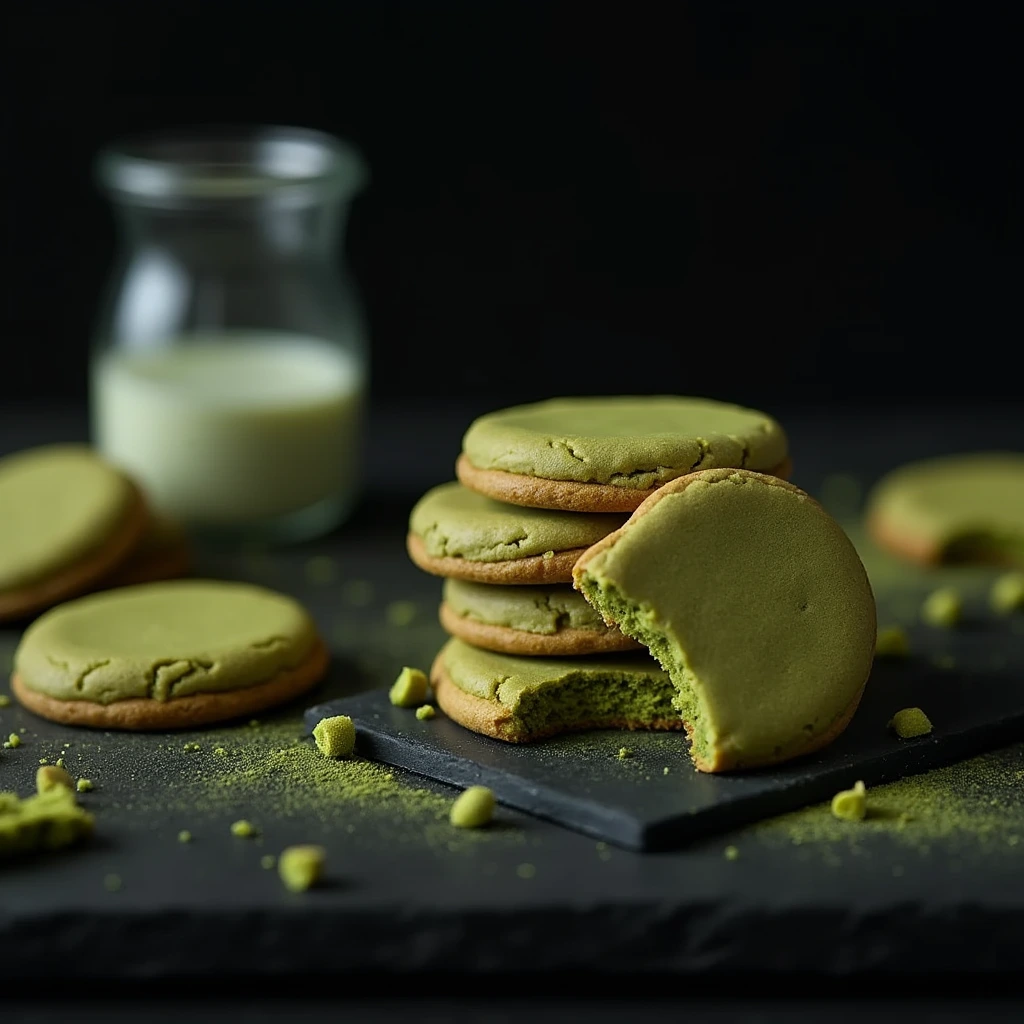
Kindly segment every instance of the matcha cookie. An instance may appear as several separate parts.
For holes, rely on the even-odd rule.
[[[11,689],[28,710],[55,721],[102,728],[163,729],[194,726],[253,713],[296,696],[313,686],[324,674],[329,656],[308,613],[291,598],[250,584],[197,580],[153,583],[112,590],[71,601],[45,613],[27,629],[16,652]]]
[[[141,494],[128,478],[81,445],[55,445],[28,450],[0,459],[0,621],[27,617],[63,599],[87,592],[121,564],[140,541],[150,520]]]
[[[776,763],[816,750],[838,737],[853,715],[872,666],[876,638],[875,602],[857,552],[839,525],[812,499],[796,487],[770,476],[741,470],[720,469],[699,472],[669,483],[644,503],[621,529],[598,543],[581,558],[574,571],[574,583],[606,619],[646,645],[671,676],[678,690],[677,702],[692,742],[691,756],[699,769],[714,772]]]
[[[409,554],[416,566],[436,575],[493,584],[543,584],[571,582],[573,564],[583,551],[623,523],[623,515],[592,514],[586,515],[517,507],[487,498],[452,481],[431,489],[416,505],[411,512],[407,544]]]
[[[909,560],[927,564],[969,561],[1024,565],[1024,453],[975,453],[934,458],[911,463],[892,471],[877,483],[868,497],[866,524],[874,540],[892,553]]]
[[[450,579],[444,582],[444,598],[439,611],[440,622],[448,633],[478,647],[510,654],[555,657],[637,649],[640,645],[613,627],[609,627],[585,599],[568,585],[542,586],[496,586]]]
[[[683,724],[673,704],[675,689],[669,677],[646,653],[614,656],[557,659],[549,658],[521,658],[478,649],[453,638],[441,649],[431,669],[431,682],[439,705],[450,718],[469,729],[509,742],[522,743],[566,732],[597,728],[618,728],[659,730],[680,729]]]
[[[463,451],[456,465],[457,475],[464,485],[498,500],[525,506],[585,512],[631,512],[662,484],[700,468],[737,467],[786,476],[790,470],[786,436],[778,423],[766,414],[709,399],[669,396],[562,398],[502,410],[482,416],[473,422],[463,438]]]

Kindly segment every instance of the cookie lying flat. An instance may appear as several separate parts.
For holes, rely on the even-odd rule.
[[[444,586],[444,599],[439,610],[440,622],[448,633],[478,647],[516,655],[557,657],[638,649],[640,645],[613,627],[609,627],[585,599],[568,585],[542,586],[499,586],[448,579]]]
[[[673,703],[675,689],[668,676],[646,653],[582,658],[521,658],[478,649],[453,638],[439,651],[431,671],[431,682],[438,703],[450,718],[469,729],[508,742],[523,743],[566,732],[597,728],[668,730],[683,727]]]
[[[482,496],[453,481],[431,489],[416,505],[411,513],[407,543],[409,555],[420,568],[435,575],[496,584],[543,584],[571,582],[573,564],[585,549],[622,524],[624,516],[594,514],[584,515],[511,506]]]
[[[631,512],[663,483],[701,468],[739,467],[785,476],[790,472],[786,437],[780,425],[767,414],[708,399],[670,396],[563,398],[505,409],[482,416],[472,423],[463,439],[463,451],[457,463],[457,476],[466,486],[499,500],[523,506],[591,512]]]
[[[891,552],[906,559],[927,564],[968,561],[1024,564],[1024,453],[975,453],[917,461],[892,471],[874,486],[867,503],[867,527],[874,540]]]
[[[197,580],[153,583],[99,593],[58,606],[37,619],[25,633],[16,652],[12,689],[22,704],[35,713],[59,722],[104,728],[155,729],[189,727],[253,713],[304,692],[321,679],[329,657],[308,613],[290,597],[248,584]]]
[[[26,617],[57,602],[89,590],[126,558],[144,535],[149,518],[142,496],[133,483],[83,445],[60,445],[32,449],[0,459],[0,621]]]
[[[606,618],[646,645],[671,675],[679,691],[678,703],[692,742],[691,756],[702,771],[720,771],[777,763],[820,748],[836,737],[852,718],[871,668],[876,638],[875,602],[861,561],[842,529],[813,499],[789,483],[750,471],[720,469],[700,472],[671,482],[644,503],[622,528],[594,546],[576,563],[574,584]]]

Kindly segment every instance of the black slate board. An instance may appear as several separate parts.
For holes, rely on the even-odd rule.
[[[313,706],[304,716],[310,730],[323,717],[345,713],[356,722],[361,754],[455,786],[489,785],[500,802],[627,849],[646,851],[665,849],[825,799],[859,779],[870,785],[921,772],[1024,737],[1024,639],[1014,631],[1015,621],[982,614],[981,610],[958,630],[913,629],[911,639],[915,659],[877,661],[859,710],[843,735],[824,750],[775,769],[713,776],[693,770],[681,735],[596,731],[518,747],[472,733],[443,716],[420,722],[411,711],[391,706],[385,692],[377,691]],[[897,709],[916,706],[926,709],[935,729],[928,737],[901,741],[886,726]],[[623,745],[630,749],[630,758],[616,756]]]

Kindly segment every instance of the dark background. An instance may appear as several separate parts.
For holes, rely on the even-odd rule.
[[[310,2],[16,3],[2,15],[4,284],[0,338],[0,402],[84,399],[88,338],[115,241],[108,207],[93,185],[90,166],[98,145],[136,131],[192,123],[277,122],[321,128],[352,139],[368,156],[374,180],[353,211],[346,247],[371,317],[377,400],[474,394],[519,400],[565,392],[666,391],[709,394],[748,402],[901,400],[1019,396],[1021,389],[1020,45],[1015,5],[833,4],[660,4]]]

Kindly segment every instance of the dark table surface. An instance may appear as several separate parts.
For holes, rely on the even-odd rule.
[[[38,759],[68,749],[68,768],[97,782],[83,801],[97,816],[96,842],[55,856],[6,864],[0,872],[0,991],[35,975],[75,984],[217,979],[252,990],[279,981],[307,994],[321,994],[325,974],[358,989],[361,980],[397,973],[437,996],[450,977],[512,978],[555,969],[586,980],[574,996],[628,977],[632,992],[666,996],[673,982],[635,980],[685,976],[696,997],[726,975],[778,979],[856,978],[860,987],[899,977],[913,991],[971,974],[991,987],[1013,982],[1024,966],[1024,815],[1011,790],[1024,788],[1024,746],[1009,747],[950,783],[959,801],[951,824],[901,835],[894,827],[837,836],[819,815],[734,832],[665,854],[631,854],[506,809],[484,834],[455,833],[443,818],[452,791],[397,771],[383,795],[339,786],[271,763],[299,741],[303,706],[328,697],[390,683],[403,664],[426,666],[444,639],[435,617],[440,582],[417,571],[404,557],[404,521],[418,493],[450,476],[461,433],[477,408],[374,410],[367,443],[366,497],[350,523],[325,540],[278,551],[203,549],[200,573],[250,579],[294,593],[310,605],[336,655],[329,681],[309,699],[260,720],[206,732],[150,736],[86,733],[41,722],[15,707],[0,710],[2,732],[25,728],[23,747],[0,754],[0,787],[30,792]],[[849,518],[865,488],[884,471],[909,459],[941,452],[1024,447],[1024,421],[1012,407],[937,411],[917,409],[775,410],[790,431],[798,482]],[[329,884],[303,895],[287,894],[259,858],[294,842],[320,842],[328,848]],[[84,435],[85,417],[69,411],[0,413],[0,451]],[[927,578],[892,576],[890,565],[884,583],[912,604]],[[233,838],[228,825],[241,817],[258,824],[258,841]],[[393,625],[395,601],[415,603],[412,622]],[[0,630],[0,660],[12,654],[19,633]],[[257,781],[249,787],[224,782],[241,766]],[[193,843],[176,842],[181,828],[193,831]],[[753,1019],[772,1020],[770,1005]]]

